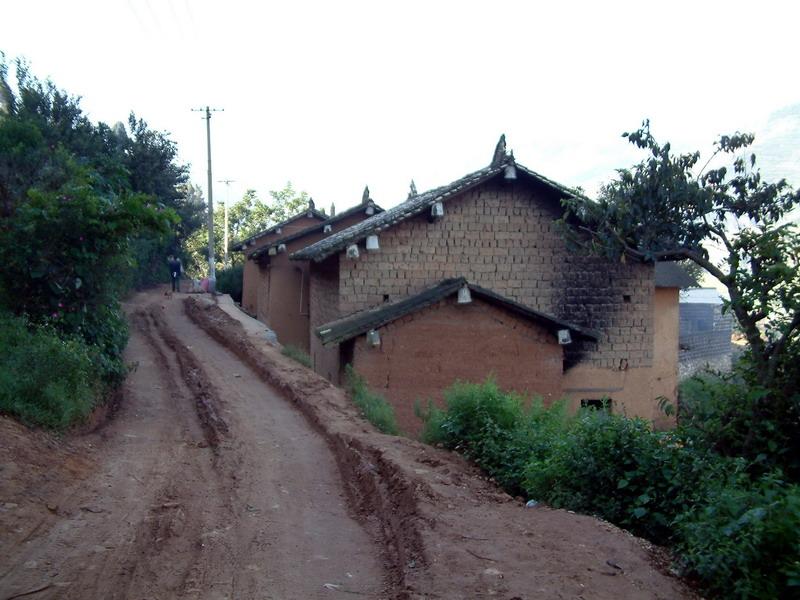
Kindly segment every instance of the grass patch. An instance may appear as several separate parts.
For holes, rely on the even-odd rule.
[[[281,353],[308,368],[312,368],[311,358],[305,351],[293,345],[289,344],[282,347]]]
[[[383,433],[394,435],[399,435],[399,429],[397,425],[393,408],[382,396],[369,390],[363,378],[355,372],[351,365],[346,365],[346,374],[347,388],[351,395],[353,401],[360,410],[363,416],[374,425]]]
[[[101,389],[100,374],[92,357],[98,354],[80,339],[59,334],[48,328],[31,326],[25,319],[0,312],[0,412],[14,416],[27,425],[37,425],[55,429],[63,429],[85,418],[95,405]]]

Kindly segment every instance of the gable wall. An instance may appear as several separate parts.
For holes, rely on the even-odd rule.
[[[362,241],[358,260],[349,260],[340,252],[340,316],[382,303],[386,294],[392,301],[421,291],[447,277],[464,276],[470,281],[536,309],[602,331],[601,342],[583,347],[576,343],[568,347],[573,359],[581,359],[582,364],[603,368],[622,369],[651,366],[653,358],[653,268],[639,264],[614,264],[600,259],[581,256],[568,251],[554,223],[560,215],[558,201],[547,188],[495,179],[445,202],[445,217],[429,224],[426,212],[380,233],[380,251],[367,252]],[[624,302],[623,295],[630,296],[630,302]]]
[[[414,414],[414,402],[419,400],[424,409],[429,399],[440,408],[444,407],[442,392],[456,381],[480,383],[492,375],[501,389],[516,391],[528,399],[535,395],[540,397],[548,404],[561,396],[563,353],[553,334],[540,325],[473,297],[472,303],[460,305],[451,297],[380,328],[381,346],[375,347],[368,346],[364,335],[358,336],[354,343],[353,365],[371,389],[382,394],[393,406],[400,427],[405,433],[418,434],[421,428],[421,421]]]
[[[256,262],[247,258],[246,256],[256,250],[277,240],[302,230],[320,222],[320,219],[306,215],[289,224],[283,226],[280,234],[273,233],[259,237],[255,241],[248,244],[248,248],[244,251],[245,259],[243,271],[243,282],[242,305],[243,310],[249,314],[255,316],[259,314],[259,306],[263,310],[269,293],[263,288],[269,285],[268,275]]]
[[[276,334],[279,342],[284,345],[290,344],[299,348],[306,352],[310,351],[309,327],[310,305],[309,261],[290,260],[290,254],[363,220],[368,216],[361,210],[332,224],[330,233],[324,233],[322,229],[288,242],[286,251],[270,257],[266,267],[262,267],[262,272],[266,277],[266,289],[264,302],[259,302],[257,318],[268,325]]]

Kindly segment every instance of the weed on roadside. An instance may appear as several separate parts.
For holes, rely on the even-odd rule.
[[[301,349],[291,344],[288,344],[282,347],[281,353],[308,368],[312,367],[311,357]]]
[[[351,365],[346,365],[346,376],[347,388],[353,401],[360,410],[363,416],[385,434],[398,435],[399,431],[392,406],[380,395],[370,391],[363,378],[355,372]]]

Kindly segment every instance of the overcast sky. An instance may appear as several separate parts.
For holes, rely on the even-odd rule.
[[[365,183],[378,203],[388,207],[405,199],[412,176],[420,191],[443,184],[488,164],[500,133],[505,133],[519,163],[569,186],[581,185],[590,193],[638,156],[619,135],[650,117],[654,133],[680,150],[709,149],[715,136],[739,130],[755,132],[768,176],[784,176],[800,186],[800,78],[797,73],[800,2],[547,2],[330,2],[255,2],[175,0],[28,1],[4,3],[0,16],[0,48],[10,57],[25,56],[34,73],[83,98],[82,105],[94,121],[123,122],[131,109],[157,129],[169,131],[179,146],[181,159],[192,164],[192,181],[206,188],[205,123],[189,109],[208,105],[225,110],[212,116],[215,199],[224,200],[227,191],[216,180],[233,179],[231,199],[254,187],[262,198],[288,181],[313,195],[319,206],[343,209],[359,201]]]

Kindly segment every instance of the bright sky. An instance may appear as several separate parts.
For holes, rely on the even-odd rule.
[[[800,186],[800,80],[797,76],[797,25],[800,21],[800,2],[680,2],[482,2],[456,1],[351,2],[152,0],[50,1],[6,2],[0,15],[0,51],[29,58],[33,72],[84,98],[82,105],[93,120],[124,121],[131,109],[157,129],[170,131],[184,161],[192,163],[192,181],[206,189],[205,122],[189,109],[207,105],[225,109],[211,118],[215,200],[225,200],[227,190],[216,180],[233,179],[231,199],[254,187],[262,198],[290,180],[326,208],[334,201],[340,210],[358,202],[367,183],[375,200],[387,208],[405,199],[412,176],[420,191],[443,184],[488,164],[499,135],[504,132],[519,162],[568,186],[582,185],[589,192],[639,157],[619,135],[650,117],[655,135],[680,150],[709,149],[716,135],[741,130],[755,132],[769,176],[785,176]]]

